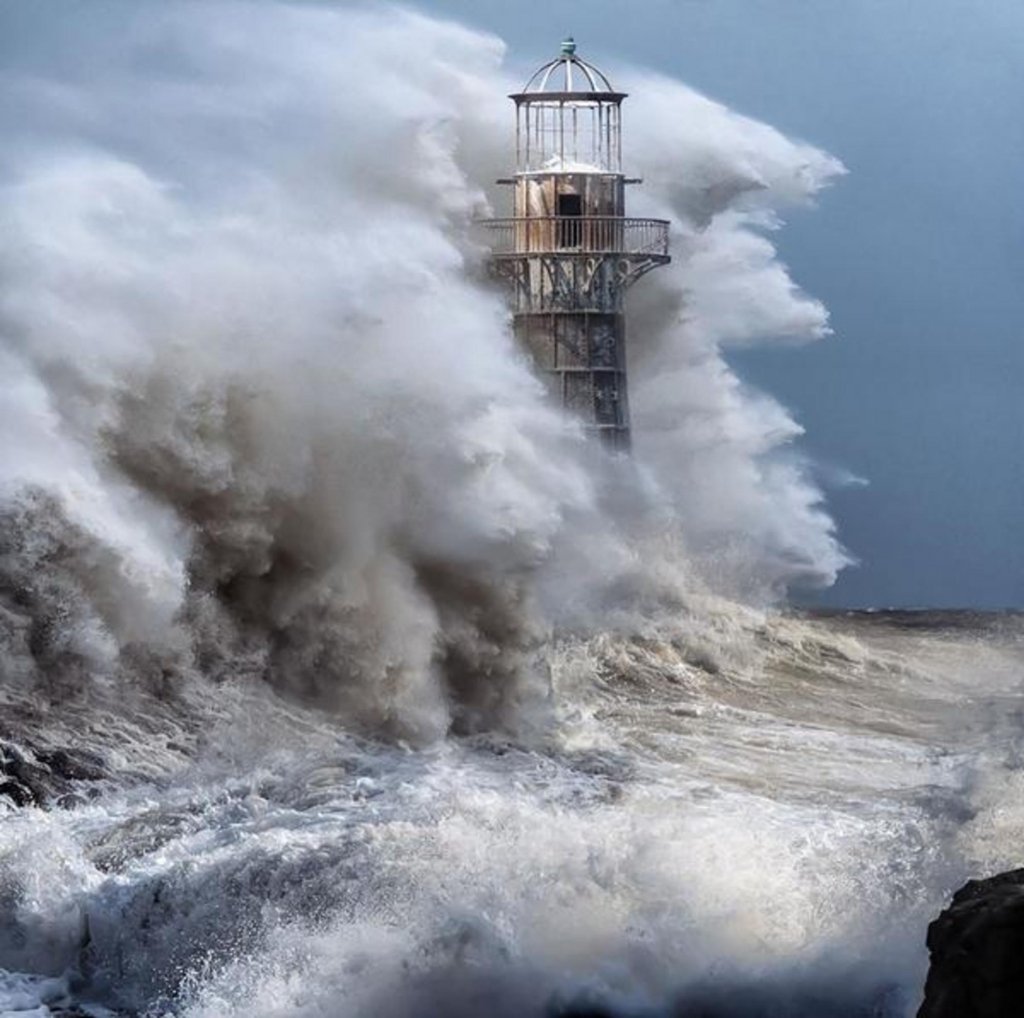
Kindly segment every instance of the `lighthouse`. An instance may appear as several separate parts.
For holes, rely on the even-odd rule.
[[[511,95],[516,110],[516,164],[514,176],[498,182],[513,188],[513,215],[485,222],[491,233],[491,266],[509,285],[515,333],[551,386],[553,395],[611,450],[629,450],[630,438],[624,299],[626,290],[646,272],[669,261],[667,220],[630,218],[625,215],[626,186],[641,182],[623,175],[621,105],[627,94],[616,91],[603,73],[577,55],[573,39],[562,42],[560,55],[537,69],[521,91]]]

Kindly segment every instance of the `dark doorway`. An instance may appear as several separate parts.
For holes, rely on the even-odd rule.
[[[559,218],[557,225],[559,247],[566,248],[580,247],[582,240],[582,223],[578,221],[582,214],[582,196],[577,194],[566,193],[557,195],[557,214]]]

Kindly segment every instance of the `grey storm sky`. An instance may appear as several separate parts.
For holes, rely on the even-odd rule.
[[[743,378],[780,398],[808,430],[802,446],[834,476],[849,470],[869,485],[827,490],[842,541],[861,562],[814,601],[837,606],[1024,606],[1024,115],[1024,4],[1019,0],[436,0],[417,6],[495,32],[510,45],[509,61],[524,67],[550,57],[563,34],[572,33],[586,57],[643,65],[675,76],[712,97],[827,149],[843,160],[851,174],[823,195],[818,209],[796,215],[773,237],[799,285],[828,304],[836,336],[810,346],[749,352],[730,358]]]

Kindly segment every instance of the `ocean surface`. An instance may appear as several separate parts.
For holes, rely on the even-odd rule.
[[[585,1015],[819,1018],[913,1015],[924,982],[926,925],[963,879],[1018,864],[1023,823],[1021,741],[1024,616],[958,612],[764,613],[715,600],[642,629],[558,634],[536,650],[534,695],[523,699],[517,721],[484,734],[452,735],[414,746],[340,723],[337,716],[258,682],[190,680],[170,687],[0,685],[0,725],[6,751],[38,763],[60,749],[87,755],[94,769],[45,808],[0,800],[0,1013],[21,1015],[330,1016],[393,1018]]]

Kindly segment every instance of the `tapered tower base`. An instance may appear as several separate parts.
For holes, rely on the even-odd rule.
[[[548,378],[554,398],[595,432],[608,447],[617,450],[628,450],[630,443],[624,336],[625,323],[623,314],[598,311],[543,311],[514,314],[516,337],[531,354],[537,367]]]

